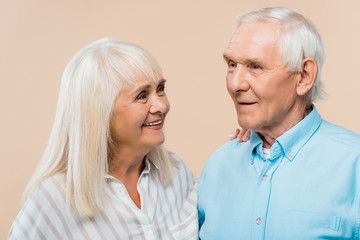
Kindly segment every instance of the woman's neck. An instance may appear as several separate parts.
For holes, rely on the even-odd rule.
[[[121,149],[117,151],[109,161],[109,174],[117,179],[122,183],[123,183],[130,197],[136,206],[141,210],[141,202],[140,195],[137,189],[137,184],[139,180],[141,173],[145,167],[145,154],[140,154],[134,151]]]
[[[123,182],[124,178],[126,179],[130,177],[139,177],[145,165],[144,162],[145,154],[139,154],[138,152],[128,149],[118,149],[113,156],[109,161],[109,174],[116,178],[122,182]]]

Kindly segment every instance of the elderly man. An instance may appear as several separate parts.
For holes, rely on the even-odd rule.
[[[205,166],[199,181],[198,207],[201,239],[273,239],[277,240],[286,239],[360,239],[360,136],[346,129],[327,122],[321,118],[312,102],[322,94],[320,74],[324,58],[324,46],[316,29],[301,15],[289,9],[274,7],[254,10],[237,16],[237,25],[224,55],[228,68],[226,79],[228,91],[234,101],[240,126],[245,129],[252,129],[250,141],[240,143],[234,140],[226,144],[213,154]]]

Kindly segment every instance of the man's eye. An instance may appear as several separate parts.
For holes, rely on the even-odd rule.
[[[257,72],[262,70],[262,67],[260,65],[256,64],[252,64],[248,65],[248,68],[253,71],[256,71]]]
[[[236,68],[237,64],[235,62],[231,61],[229,61],[228,64],[229,69],[231,69]]]

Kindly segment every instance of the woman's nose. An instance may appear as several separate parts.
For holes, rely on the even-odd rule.
[[[153,113],[167,113],[169,110],[169,104],[168,100],[166,96],[155,96],[151,99],[151,103],[150,112]]]

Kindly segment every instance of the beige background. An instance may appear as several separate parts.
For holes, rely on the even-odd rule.
[[[241,0],[225,1],[193,0],[171,1],[134,1],[108,0],[104,1],[86,0],[51,1],[47,0],[0,0],[0,157],[1,161],[0,176],[0,239],[5,239],[11,224],[21,206],[20,196],[43,151],[49,134],[54,116],[61,76],[64,66],[80,48],[99,38],[110,37],[140,45],[152,53],[158,60],[163,69],[168,80],[167,90],[171,103],[171,109],[166,126],[168,147],[182,158],[197,176],[211,153],[227,141],[228,133],[237,126],[235,112],[231,101],[225,89],[225,65],[221,56],[230,36],[234,17],[237,13],[257,7],[277,5],[289,7],[299,11],[314,22],[322,35],[327,48],[327,59],[324,66],[323,77],[329,97],[327,101],[316,104],[323,117],[330,121],[344,126],[360,134],[360,110],[359,106],[360,74],[360,28],[359,1],[304,0],[300,1],[277,0],[249,1]]]

